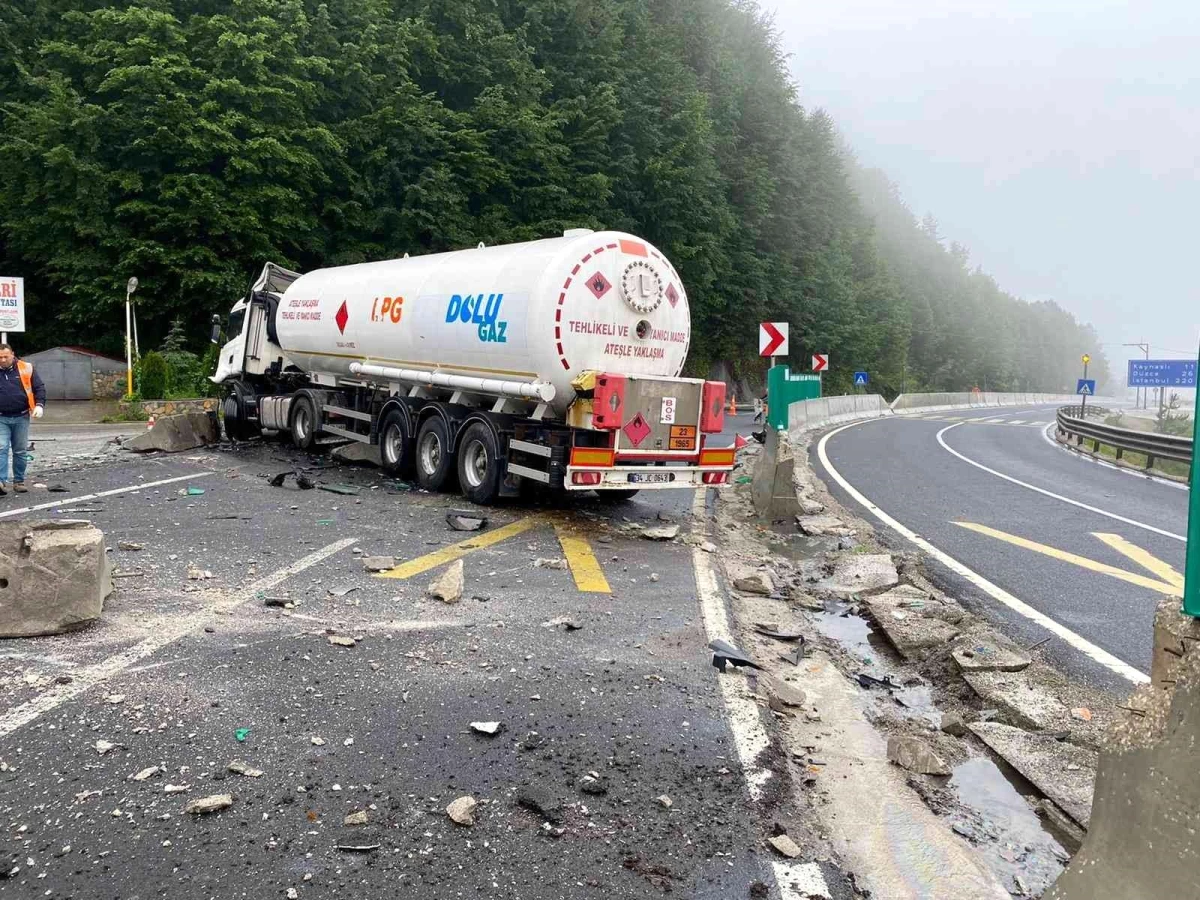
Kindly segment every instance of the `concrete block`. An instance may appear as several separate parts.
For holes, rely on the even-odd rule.
[[[798,515],[796,519],[797,526],[803,534],[810,536],[820,536],[825,535],[846,536],[854,534],[854,529],[850,528],[846,523],[836,517],[827,515]]]
[[[896,586],[899,582],[899,576],[890,554],[852,554],[844,556],[835,563],[832,574],[815,585],[816,589],[833,593],[846,594],[878,591]]]
[[[377,467],[381,466],[380,446],[355,441],[348,444],[336,447],[331,452],[331,458],[346,463],[371,465]]]
[[[920,589],[907,585],[902,585],[888,592],[865,597],[864,603],[875,622],[899,653],[907,659],[923,659],[931,649],[944,646],[960,634],[959,628],[941,618],[943,603]]]
[[[969,725],[971,731],[1080,825],[1087,827],[1092,814],[1092,792],[1096,774],[1098,756],[1096,752],[1048,736],[1031,733],[1021,729],[993,722],[980,722]]]
[[[795,464],[791,443],[786,432],[767,429],[764,451],[759,457],[751,486],[751,494],[754,507],[760,517],[771,520],[793,517],[800,511],[793,483],[793,468]]]
[[[1183,658],[1200,644],[1200,620],[1181,613],[1179,599],[1167,597],[1159,602],[1154,622],[1154,646],[1151,665],[1151,684],[1160,689],[1171,689],[1176,681]]]
[[[220,437],[215,416],[205,412],[193,411],[158,418],[150,430],[123,443],[122,447],[139,452],[155,451],[178,452],[217,443]]]
[[[1021,672],[986,671],[963,674],[964,680],[981,698],[986,706],[999,709],[1002,715],[1011,722],[1022,727],[1040,730],[1048,730],[1070,719],[1070,713],[1067,707],[1054,695]]]
[[[914,773],[941,776],[947,776],[951,774],[950,768],[933,750],[927,743],[919,738],[910,736],[893,736],[888,738],[887,747],[888,759],[903,768]]]
[[[968,638],[960,642],[952,651],[952,655],[960,670],[966,673],[972,673],[998,671],[1003,672],[1019,672],[1029,667],[1032,661],[1030,657],[995,633],[985,636]]]
[[[106,553],[103,533],[84,520],[0,522],[0,638],[55,634],[85,625],[101,616],[105,598],[113,591],[111,573]]]

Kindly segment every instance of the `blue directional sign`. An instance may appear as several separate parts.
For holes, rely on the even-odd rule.
[[[865,386],[869,384],[869,374],[865,371],[856,371],[854,374],[854,382],[855,386]]]
[[[1128,387],[1173,387],[1194,388],[1197,384],[1197,362],[1193,360],[1128,360]]]
[[[1076,394],[1086,396],[1095,396],[1095,379],[1078,379],[1077,384]]]

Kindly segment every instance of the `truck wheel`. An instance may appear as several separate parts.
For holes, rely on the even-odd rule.
[[[413,448],[406,417],[400,409],[392,408],[384,417],[379,430],[379,441],[381,464],[384,471],[393,476],[401,476],[410,474],[413,468]]]
[[[436,414],[426,419],[419,428],[416,442],[415,465],[418,484],[423,488],[430,491],[441,491],[452,476],[454,467],[454,455],[450,448],[450,440],[445,422]]]
[[[601,501],[617,502],[624,502],[629,500],[639,493],[639,489],[627,489],[623,490],[604,490],[595,492]]]
[[[482,422],[477,422],[469,426],[459,443],[457,468],[461,492],[466,499],[480,505],[489,505],[495,500],[499,493],[502,474],[496,437],[492,429]]]
[[[298,394],[294,399],[291,405],[290,422],[290,430],[293,443],[299,450],[308,451],[314,446],[316,438],[316,411],[315,406],[311,398],[303,394]]]

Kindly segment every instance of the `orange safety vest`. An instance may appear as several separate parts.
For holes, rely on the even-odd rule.
[[[33,365],[27,362],[18,360],[17,365],[18,373],[23,387],[27,396],[29,410],[32,412],[35,407],[35,398],[32,387]]]

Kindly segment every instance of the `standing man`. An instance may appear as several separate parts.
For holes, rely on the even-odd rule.
[[[43,415],[45,400],[44,384],[30,362],[18,361],[10,344],[0,344],[0,495],[7,493],[5,483],[8,473],[10,449],[12,456],[12,488],[17,493],[27,492],[24,480],[28,460],[27,451],[30,417],[39,418]]]

